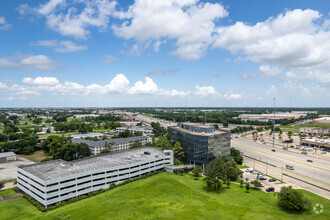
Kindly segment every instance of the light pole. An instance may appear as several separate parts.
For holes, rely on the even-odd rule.
[[[274,146],[275,134],[275,102],[276,98],[273,98],[274,102],[274,107],[273,112],[274,116],[273,121],[273,148],[274,150]]]

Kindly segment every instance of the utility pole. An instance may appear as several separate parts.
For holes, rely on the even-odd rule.
[[[275,102],[276,98],[273,98],[274,102],[274,107],[273,112],[274,116],[273,121],[273,148],[274,150],[274,146],[275,134]]]
[[[281,179],[282,182],[283,180],[283,166],[282,166]]]
[[[254,157],[253,169],[254,171],[255,167],[255,159]]]
[[[268,160],[266,163],[266,176],[268,173]]]

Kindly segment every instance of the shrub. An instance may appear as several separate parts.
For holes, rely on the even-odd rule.
[[[300,211],[304,209],[309,209],[311,208],[311,204],[309,200],[307,198],[303,197],[303,194],[302,193],[298,191],[293,189],[292,186],[288,186],[290,187],[282,187],[280,192],[278,195],[278,205],[283,208],[292,211]]]
[[[199,177],[200,175],[203,171],[201,167],[195,167],[192,172],[194,172],[192,173],[196,176],[194,177]]]
[[[248,183],[247,182],[246,189],[248,193],[250,189],[250,184]]]

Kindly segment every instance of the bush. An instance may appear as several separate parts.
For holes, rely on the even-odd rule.
[[[300,211],[304,209],[309,209],[311,208],[311,204],[309,200],[306,198],[304,198],[302,193],[298,191],[293,189],[292,186],[288,186],[290,187],[282,187],[280,192],[278,195],[278,205],[283,208],[287,210],[294,211]]]
[[[250,189],[250,184],[248,183],[247,182],[246,189],[248,193]]]
[[[192,172],[194,172],[192,173],[196,176],[194,177],[199,177],[200,175],[203,171],[201,167],[195,167]]]

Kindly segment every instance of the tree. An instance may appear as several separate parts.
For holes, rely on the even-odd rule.
[[[192,172],[194,172],[192,173],[196,176],[194,177],[199,177],[202,172],[203,172],[202,167],[195,167]]]
[[[138,140],[134,141],[134,142],[131,147],[131,149],[136,148],[142,147],[142,145],[140,141]]]
[[[258,188],[262,187],[262,185],[257,179],[251,182],[251,183],[254,187]]]
[[[208,186],[213,186],[215,190],[219,189],[219,184],[220,180],[227,181],[228,179],[231,180],[235,180],[238,176],[242,174],[242,171],[235,165],[237,165],[233,158],[224,156],[221,156],[210,162],[206,168],[206,177]]]
[[[110,153],[110,150],[108,149],[104,149],[99,153],[102,154]]]
[[[176,142],[174,145],[174,147],[172,149],[176,158],[180,159],[178,160],[183,160],[185,157],[183,150],[183,148],[181,146],[180,142]]]
[[[237,164],[242,164],[243,162],[243,157],[240,152],[240,151],[234,148],[230,148],[230,156],[234,159]]]
[[[225,128],[227,128],[229,124],[227,121],[225,121],[222,123]]]
[[[245,189],[246,187],[247,192],[249,192],[250,188],[250,184],[248,183],[247,182]]]
[[[1,190],[4,186],[6,184],[2,181],[0,181],[0,188]]]
[[[161,135],[155,143],[155,147],[160,148],[163,150],[170,150],[172,149],[172,145],[171,144],[167,139],[166,137],[162,136]]]
[[[298,191],[293,189],[292,186],[288,186],[290,187],[282,187],[281,190],[278,195],[278,205],[283,208],[289,210],[296,211],[300,211],[304,209],[310,209],[311,205],[310,201],[306,198],[304,197],[302,193]]]
[[[215,129],[219,129],[219,128],[218,124],[215,124],[213,125]]]
[[[42,120],[41,118],[37,118],[32,121],[34,124],[39,124],[43,121]]]
[[[230,184],[231,184],[230,180],[228,179],[226,183],[227,184],[227,188],[230,188]]]
[[[241,179],[240,182],[240,186],[242,189],[244,181]]]

